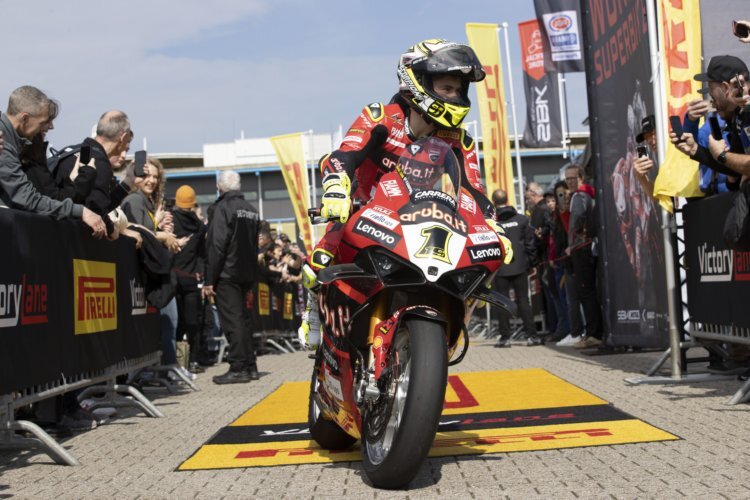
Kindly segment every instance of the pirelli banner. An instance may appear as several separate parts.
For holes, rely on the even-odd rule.
[[[123,238],[114,242],[93,240],[81,222],[73,221],[58,222],[49,218],[0,208],[0,233],[6,236],[0,246],[0,395],[93,370],[102,369],[125,359],[140,357],[159,349],[159,315],[146,301],[145,281],[139,266],[133,240]]]
[[[691,319],[698,322],[720,325],[733,325],[744,328],[750,328],[750,310],[746,301],[750,294],[750,252],[735,251],[726,246],[723,236],[723,226],[732,202],[733,192],[689,202],[684,208],[686,257],[688,294],[688,307]]]

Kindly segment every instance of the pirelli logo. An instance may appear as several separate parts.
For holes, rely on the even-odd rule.
[[[90,334],[99,332],[115,330],[117,326],[117,308],[116,265],[112,263],[74,259],[73,263],[74,279],[74,303],[75,335]]]

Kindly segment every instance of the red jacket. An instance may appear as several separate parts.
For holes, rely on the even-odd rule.
[[[374,103],[366,106],[347,132],[339,148],[321,159],[320,166],[321,174],[345,171],[357,186],[352,198],[365,202],[370,200],[381,176],[392,169],[404,154],[407,146],[413,143],[415,139],[411,136],[406,118],[409,107],[398,95],[391,104]],[[463,169],[462,185],[472,194],[485,215],[491,216],[494,212],[494,207],[485,196],[474,141],[464,129],[437,129],[433,135],[442,139],[451,146]]]

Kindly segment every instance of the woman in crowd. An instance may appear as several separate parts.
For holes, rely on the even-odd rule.
[[[163,167],[159,160],[149,157],[144,168],[145,177],[137,178],[135,184],[136,190],[124,199],[121,206],[130,223],[140,225],[154,233],[157,240],[173,253],[177,253],[186,242],[187,238],[177,239],[173,232],[173,226],[172,215],[163,208],[165,180]],[[176,365],[176,334],[178,315],[176,300],[172,298],[167,305],[160,310],[161,320],[161,336],[162,364],[166,366]]]

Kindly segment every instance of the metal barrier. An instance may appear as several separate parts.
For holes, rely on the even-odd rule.
[[[750,328],[745,328],[732,325],[718,325],[706,323],[694,322],[690,334],[693,338],[703,342],[724,342],[737,344],[750,345]],[[743,402],[750,401],[750,380],[747,380],[730,399],[727,404],[732,405],[738,404]]]
[[[18,408],[75,390],[86,388],[78,399],[82,399],[97,394],[104,394],[91,406],[96,407],[106,406],[111,407],[136,407],[151,417],[160,418],[165,416],[141,392],[129,385],[120,385],[115,382],[118,376],[159,364],[161,355],[158,351],[135,359],[124,360],[106,368],[69,377],[62,376],[58,379],[45,384],[34,386],[14,393],[0,396],[0,449],[41,449],[59,465],[79,465],[78,461],[42,428],[32,422],[21,420],[15,420],[14,415]],[[19,436],[18,432],[30,433],[32,437]],[[92,387],[103,382],[103,386]]]

